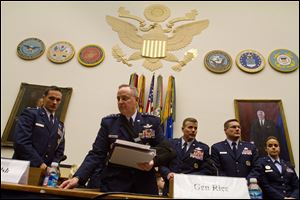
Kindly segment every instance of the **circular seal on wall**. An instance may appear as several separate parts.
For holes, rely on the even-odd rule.
[[[211,71],[217,73],[224,73],[230,69],[232,65],[232,60],[230,56],[230,55],[223,51],[219,50],[214,50],[207,53],[204,58],[204,63],[206,68]]]
[[[27,60],[31,60],[35,59],[39,57],[43,54],[45,50],[45,46],[43,42],[40,39],[36,38],[28,38],[19,43],[19,44],[17,47],[17,55],[21,58]]]
[[[90,44],[92,45],[83,46],[85,47],[81,48],[78,54],[78,61],[83,65],[88,67],[92,67],[97,65],[101,63],[104,59],[105,53],[104,55],[104,50],[100,47],[96,45]]]
[[[256,73],[262,70],[265,66],[265,60],[263,56],[258,52],[254,50],[244,50],[237,55],[236,59],[236,63],[239,68],[243,71],[250,73]]]
[[[273,51],[272,51],[269,56],[268,61],[272,68],[280,72],[292,72],[298,69],[299,65],[299,61],[297,56],[291,51],[286,49],[278,49]]]
[[[68,42],[64,41],[59,41],[61,42],[57,42],[50,46],[47,53],[47,56],[49,60],[55,63],[64,63],[72,59],[75,53],[74,47]]]
[[[162,22],[169,18],[170,14],[170,9],[167,7],[163,5],[159,4],[155,4],[148,6],[144,11],[144,15],[146,18],[147,19],[152,22]]]

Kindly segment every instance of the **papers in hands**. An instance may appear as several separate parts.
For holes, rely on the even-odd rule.
[[[149,145],[145,145],[128,141],[117,139],[114,145],[113,149],[109,162],[138,169],[140,169],[137,163],[150,162],[156,155],[156,151],[155,149],[151,149]]]

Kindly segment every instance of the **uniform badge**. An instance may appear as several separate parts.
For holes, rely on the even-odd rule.
[[[253,50],[244,50],[237,55],[236,59],[236,63],[239,68],[243,71],[250,73],[256,73],[264,69],[265,63],[264,57],[258,52]]]
[[[148,129],[152,127],[154,125],[147,124],[143,126],[145,129]]]
[[[286,172],[290,173],[294,173],[294,172],[291,168],[287,167],[286,170]]]
[[[198,169],[198,167],[199,167],[197,163],[194,163],[194,168]]]
[[[118,138],[118,135],[112,134],[110,134],[109,133],[108,138]]]
[[[202,149],[198,147],[199,148],[195,148],[193,152],[193,153],[190,154],[190,157],[193,158],[200,160],[203,160],[204,153]]]
[[[251,166],[251,162],[247,160],[245,164],[247,165],[245,166]]]
[[[232,60],[230,56],[230,55],[225,52],[218,50],[213,50],[215,51],[211,51],[206,54],[204,60],[205,67],[209,70],[216,73],[224,73],[230,69],[232,65]]]
[[[142,131],[142,133],[139,133],[139,136],[142,140],[143,138],[146,139],[155,138],[155,132],[154,130],[150,128],[147,128]],[[149,125],[148,127],[152,127],[152,124],[151,126]],[[143,127],[145,128],[145,126]]]
[[[271,169],[272,168],[268,165],[266,165],[265,168],[267,170]]]
[[[44,124],[39,123],[35,123],[35,125],[40,127],[44,127]]]
[[[284,49],[279,49],[272,51],[269,56],[268,61],[272,68],[280,72],[291,72],[296,70],[299,66],[299,61],[297,56],[292,52],[288,50]]]
[[[242,152],[242,155],[252,155],[252,151],[246,147],[245,147]]]

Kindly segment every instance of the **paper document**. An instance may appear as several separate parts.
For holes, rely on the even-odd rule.
[[[151,149],[149,145],[145,145],[128,141],[117,139],[114,145],[113,149],[109,162],[121,165],[135,168],[140,169],[136,163],[149,162],[155,157],[156,154],[156,150],[155,149]]]

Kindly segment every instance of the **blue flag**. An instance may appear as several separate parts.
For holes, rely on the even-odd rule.
[[[167,122],[166,131],[166,138],[169,138],[167,139],[172,138],[173,138],[173,121],[172,116],[171,114],[168,118]]]

